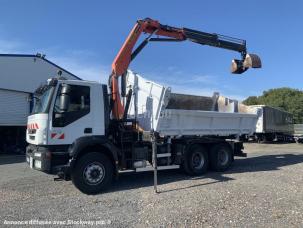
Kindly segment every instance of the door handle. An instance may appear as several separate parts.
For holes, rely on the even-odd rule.
[[[84,131],[85,134],[92,133],[92,128],[85,128]]]

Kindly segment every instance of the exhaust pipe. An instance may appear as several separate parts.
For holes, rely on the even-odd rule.
[[[232,61],[231,68],[231,73],[236,74],[241,74],[250,68],[261,68],[262,66],[261,60],[259,56],[255,54],[246,54],[244,59],[242,60],[233,59]]]

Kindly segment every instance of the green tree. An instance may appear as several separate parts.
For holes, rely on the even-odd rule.
[[[272,89],[262,92],[264,93],[260,96],[251,96],[242,102],[247,105],[268,105],[274,107],[280,108],[293,114],[294,118],[294,123],[303,123],[303,91],[295,89],[284,87],[286,88],[280,88]]]
[[[249,97],[243,101],[244,104],[249,105],[258,105],[259,103],[258,97],[256,96],[251,96]]]

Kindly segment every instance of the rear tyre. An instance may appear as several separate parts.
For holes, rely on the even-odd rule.
[[[210,151],[210,159],[211,169],[218,172],[224,171],[228,169],[231,165],[233,160],[233,155],[231,147],[227,144],[222,144],[213,145]]]
[[[81,157],[77,162],[72,172],[71,176],[73,184],[82,192],[86,194],[96,194],[101,192],[110,186],[113,176],[113,167],[112,163],[109,158],[105,155],[101,153],[95,152],[91,152]]]
[[[201,175],[207,172],[209,160],[208,159],[208,154],[206,150],[203,146],[197,145],[193,145],[188,149],[186,154],[185,157],[183,165],[184,171],[189,175],[195,176],[197,175]]]

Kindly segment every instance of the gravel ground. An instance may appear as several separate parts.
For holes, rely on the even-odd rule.
[[[61,181],[53,181],[53,177],[36,171],[30,170],[23,161],[24,157],[17,157],[14,162],[10,157],[0,157],[0,228],[5,221],[29,221],[29,220],[69,222],[76,223],[81,221],[102,222],[104,226],[121,227],[129,226],[142,227],[160,226],[165,227],[280,227],[303,227],[303,145],[293,144],[246,144],[245,149],[249,157],[237,159],[229,172],[221,173],[210,172],[204,176],[193,178],[184,175],[179,171],[162,171],[159,175],[159,194],[155,194],[153,190],[153,173],[123,174],[108,192],[94,196],[84,195],[74,188],[71,182]]]

